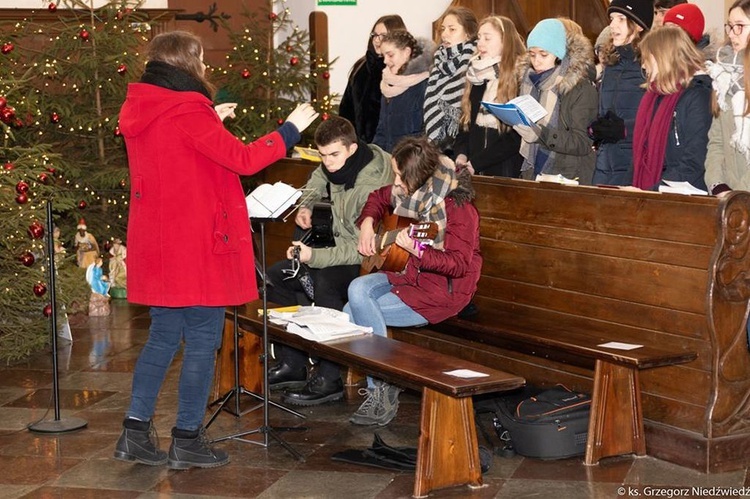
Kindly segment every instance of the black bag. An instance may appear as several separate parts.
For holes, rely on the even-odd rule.
[[[485,420],[487,411],[492,414],[495,439],[495,452],[500,455],[510,456],[514,451],[522,456],[546,459],[559,459],[585,454],[591,403],[590,395],[572,391],[560,385],[550,389],[528,387],[494,398],[475,401],[475,415],[481,434],[486,427]]]

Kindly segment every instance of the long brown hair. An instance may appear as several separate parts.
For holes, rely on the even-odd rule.
[[[373,25],[368,35],[368,39],[366,52],[374,52],[374,49],[372,33],[374,33],[376,25],[383,23],[386,28],[388,33],[395,30],[407,30],[404,22],[400,15],[393,15],[386,15],[379,18]],[[367,56],[365,55],[356,61],[349,72],[348,78],[351,79],[366,62]]]
[[[516,64],[518,59],[525,51],[525,45],[513,22],[509,18],[502,16],[490,16],[483,19],[479,24],[480,29],[484,24],[490,24],[502,37],[501,59],[499,65],[498,87],[495,102],[504,103],[518,96],[518,80],[515,73]],[[460,123],[465,130],[469,129],[471,118],[471,105],[470,96],[472,84],[467,78],[465,85],[464,92],[462,97],[461,106],[462,113]],[[505,131],[508,127],[501,123],[500,130]]]
[[[405,30],[397,30],[388,32],[381,40],[381,44],[389,43],[398,49],[410,48],[410,59],[399,69],[398,73],[403,74],[407,68],[410,61],[422,55],[423,49],[419,44],[414,36]]]
[[[677,92],[681,89],[687,88],[695,73],[705,69],[705,59],[692,40],[683,29],[675,25],[667,25],[651,31],[644,37],[640,44],[641,56],[641,61],[647,61],[652,55],[658,68],[658,72],[653,82],[646,82],[643,86],[653,85],[659,94],[672,94]]]
[[[616,65],[619,61],[619,55],[614,44],[612,37],[610,36],[602,46],[599,53],[601,54],[600,58],[603,64],[607,66]],[[626,16],[626,20],[628,28],[628,37],[635,32],[635,35],[630,43],[638,57],[640,58],[640,54],[638,50],[641,38],[647,33],[645,30],[638,31],[639,26],[632,20]]]
[[[458,22],[463,28],[469,40],[473,40],[477,38],[478,22],[476,15],[470,8],[462,6],[455,6],[447,9],[437,21],[437,29],[434,38],[436,44],[440,44],[440,28],[443,22],[448,15],[453,15],[458,21]]]
[[[197,35],[184,31],[173,31],[162,33],[154,37],[149,44],[147,56],[148,61],[160,61],[183,70],[201,82],[208,92],[213,96],[216,87],[206,79],[204,69],[201,59],[201,55],[203,51],[201,40]]]

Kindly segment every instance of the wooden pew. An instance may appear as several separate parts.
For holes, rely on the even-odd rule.
[[[284,328],[268,323],[268,334],[270,339],[359,370],[400,386],[414,389],[422,393],[420,431],[414,492],[414,497],[425,497],[431,490],[458,485],[482,486],[482,482],[472,400],[471,395],[510,390],[522,386],[526,382],[521,377],[404,342],[374,335],[357,336],[325,343],[317,343],[288,332]],[[251,333],[255,339],[263,334],[263,319],[257,314],[263,303],[259,300],[239,308],[238,323],[241,331]],[[457,369],[469,369],[489,374],[485,377],[466,379],[451,376],[445,373]],[[228,308],[226,318],[224,345],[231,345],[234,331],[233,308]],[[243,364],[263,364],[258,357],[245,357]],[[221,363],[232,363],[231,354],[221,354]],[[249,386],[258,386],[259,380],[251,381]],[[262,372],[256,367],[253,372]]]
[[[745,468],[750,440],[750,360],[745,329],[748,304],[750,193],[734,192],[724,199],[550,184],[508,179],[475,177],[484,263],[477,296],[478,315],[464,320],[456,318],[429,328],[394,328],[392,337],[489,365],[500,365],[536,384],[562,383],[573,388],[593,392],[594,399],[586,462],[593,465],[600,457],[626,452],[642,453],[640,411],[642,406],[647,454],[706,472]],[[612,340],[645,346],[639,350],[617,351],[597,346]]]

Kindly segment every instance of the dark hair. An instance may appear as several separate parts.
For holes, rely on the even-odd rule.
[[[459,6],[456,7],[452,7],[446,10],[439,20],[441,24],[447,16],[451,15],[455,16],[466,33],[469,40],[473,40],[476,39],[478,31],[478,20],[474,12],[467,7]]]
[[[602,60],[604,65],[609,66],[616,65],[619,61],[619,55],[614,44],[612,36],[610,35],[599,51],[598,57]],[[635,52],[637,58],[640,59],[640,55],[638,48],[641,39],[647,32],[646,30],[638,31],[639,25],[634,22],[630,17],[626,17],[626,21],[628,28],[628,37],[631,33],[635,34],[631,43],[632,47]]]
[[[345,147],[349,146],[353,143],[357,142],[357,137],[355,129],[349,120],[339,116],[331,116],[326,120],[321,122],[317,128],[314,135],[315,144],[319,147],[329,145],[340,140]]]
[[[688,3],[687,0],[654,0],[654,9],[670,9],[676,5]]]
[[[407,30],[406,26],[400,15],[386,15],[379,18],[373,25],[368,36],[368,51],[374,51],[373,40],[371,34],[375,31],[375,27],[379,24],[384,24],[388,33],[389,32],[397,30]]]
[[[399,49],[410,48],[411,52],[410,57],[410,61],[421,55],[423,53],[423,49],[412,34],[405,30],[396,30],[388,33],[381,40],[381,47],[383,43],[390,43]],[[403,74],[408,66],[409,60],[399,70],[399,74]]]
[[[216,88],[206,79],[201,59],[203,49],[200,37],[185,31],[172,31],[157,35],[149,42],[147,57],[149,61],[160,61],[183,70],[201,82],[212,96]]]
[[[410,195],[417,191],[436,171],[440,163],[441,150],[424,136],[405,137],[396,144],[392,152],[392,157],[396,164],[396,168]]]
[[[736,8],[740,8],[744,11],[745,15],[749,16],[750,18],[750,0],[736,0],[730,7],[728,10],[728,13],[732,11],[732,10]]]

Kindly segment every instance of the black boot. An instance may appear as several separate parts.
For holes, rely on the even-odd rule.
[[[117,442],[113,458],[124,461],[133,461],[152,466],[161,465],[167,463],[167,453],[159,449],[152,438],[152,432],[155,435],[151,421],[141,421],[134,419],[126,418],[123,422],[123,430]]]
[[[170,469],[177,469],[181,470],[188,469],[192,467],[207,468],[219,467],[229,463],[230,460],[228,454],[222,450],[212,448],[208,439],[205,433],[205,428],[202,427],[197,430],[192,431],[175,428],[172,429],[172,443],[169,450],[168,465]]]
[[[299,367],[293,366],[283,360],[276,365],[270,368],[268,372],[268,381],[270,390],[277,390],[285,388],[292,389],[299,389],[304,387],[306,383],[307,373],[305,365]]]
[[[281,398],[282,402],[294,405],[311,406],[333,401],[339,400],[343,398],[343,383],[340,377],[333,379],[327,379],[319,375],[314,375],[306,385],[301,390],[285,392]]]

